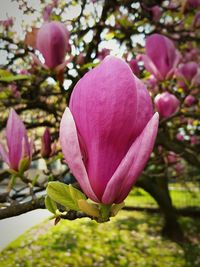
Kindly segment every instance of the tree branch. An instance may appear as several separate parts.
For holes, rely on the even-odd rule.
[[[44,197],[43,197],[23,203],[20,203],[10,206],[9,207],[0,209],[0,219],[3,219],[15,216],[17,216],[30,211],[32,210],[39,209],[44,209],[45,207],[44,201]]]

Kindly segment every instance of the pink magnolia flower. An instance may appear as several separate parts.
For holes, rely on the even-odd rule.
[[[159,20],[161,17],[162,13],[162,9],[157,5],[155,6],[154,6],[151,8],[150,9],[151,13],[152,11],[153,20],[158,21],[159,21]]]
[[[162,80],[167,79],[172,76],[176,67],[179,62],[180,58],[180,54],[179,53],[176,49],[172,41],[166,37],[162,35],[158,34],[152,34],[151,36],[147,37],[146,42],[145,49],[146,47],[146,54],[141,56],[143,61],[144,61],[144,65],[147,70],[157,78],[157,80]]]
[[[194,28],[199,28],[200,26],[200,12],[198,12],[195,16],[193,20],[192,25]]]
[[[46,127],[41,140],[41,154],[43,158],[48,158],[51,154],[52,151],[51,146],[52,140],[51,142],[51,137],[49,129]]]
[[[43,64],[43,67],[52,69],[56,68],[60,68],[63,69],[66,64],[65,59],[66,53],[70,51],[69,37],[69,33],[65,26],[61,23],[60,22],[52,21],[53,22],[48,22],[43,24],[41,28],[38,31],[36,39],[36,45],[37,49],[41,52],[45,60],[45,64]],[[40,65],[42,64],[38,59],[34,58]]]
[[[7,151],[4,147],[0,142],[0,154],[2,158],[8,165],[12,170],[19,171],[20,164],[23,159],[27,158],[28,159],[27,170],[29,166],[32,158],[32,149],[33,145],[32,140],[30,142],[28,139],[27,132],[25,127],[19,116],[17,114],[14,109],[11,109],[7,123],[6,130],[6,135],[8,151]]]
[[[76,58],[75,62],[77,63],[75,64],[82,65],[85,63],[85,57],[83,53],[80,53]]]
[[[51,14],[54,6],[50,4],[46,6],[45,5],[43,12],[43,17],[44,21],[49,21],[50,19]]]
[[[184,101],[185,105],[189,107],[195,104],[196,100],[196,98],[192,95],[188,95],[185,99]]]
[[[178,109],[180,105],[180,103],[178,99],[174,95],[167,92],[165,92],[161,94],[156,95],[155,100],[154,99],[155,106],[157,110],[160,115],[161,116],[166,118],[169,117],[175,113]]]
[[[28,75],[29,74],[28,70],[24,69],[23,69],[18,72],[23,75]]]
[[[66,108],[61,121],[60,130],[60,140],[65,159],[70,168],[86,195],[94,201],[106,204],[119,203],[125,199],[139,175],[142,171],[152,151],[157,132],[158,124],[158,114],[153,115],[153,110],[150,96],[145,86],[132,72],[127,63],[120,59],[108,55],[99,65],[89,72],[76,84],[71,97],[69,108]]]
[[[171,164],[175,164],[179,161],[180,157],[175,153],[173,151],[169,151],[165,159],[166,163]]]
[[[156,78],[152,75],[151,74],[147,80],[146,79],[146,84],[149,89],[154,92],[158,92],[158,88],[159,90],[158,86],[158,82]]]
[[[59,0],[53,0],[52,3],[54,7],[55,5],[55,8],[58,4]]]
[[[7,29],[8,29],[8,28],[13,26],[13,18],[9,18],[6,20],[2,20],[0,21],[0,25],[1,25]]]
[[[179,162],[175,164],[174,167],[175,170],[177,174],[181,174],[184,170],[184,165],[180,162]]]
[[[9,88],[10,88],[11,93],[14,98],[18,99],[22,96],[21,95],[17,87],[17,85],[13,84],[11,84]]]
[[[191,43],[187,44],[190,46],[189,49],[185,52],[183,56],[182,61],[188,63],[186,62],[192,61],[196,62],[196,61],[198,62],[200,57],[200,53],[198,49],[193,47]]]
[[[183,89],[187,89],[189,85],[194,83],[194,78],[196,77],[198,70],[198,64],[195,62],[188,62],[184,64],[182,64],[180,65],[176,72],[176,78],[177,76],[179,87],[180,85]]]
[[[188,0],[188,3],[189,7],[194,8],[198,8],[196,7],[200,6],[200,0]]]
[[[191,137],[190,135],[190,139],[191,145],[195,145],[199,143],[198,137],[196,135],[192,135]]]
[[[141,0],[142,4],[141,2],[141,6],[144,10],[145,11],[147,12],[145,13],[150,13],[151,16],[154,21],[158,21],[160,18],[162,14],[162,9],[157,5],[150,7],[149,7],[142,2]]]
[[[98,53],[97,58],[102,61],[104,58],[110,54],[110,49],[104,48],[99,52]]]
[[[180,133],[177,133],[176,138],[178,141],[184,141],[184,135]]]
[[[140,75],[140,71],[137,60],[135,59],[131,59],[128,63],[130,67],[134,74],[138,77]]]

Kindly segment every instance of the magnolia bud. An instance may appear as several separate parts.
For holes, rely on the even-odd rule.
[[[46,128],[44,132],[41,141],[42,139],[41,148],[41,154],[43,158],[49,158],[51,154],[52,150],[51,149],[51,137],[50,132],[48,128]]]

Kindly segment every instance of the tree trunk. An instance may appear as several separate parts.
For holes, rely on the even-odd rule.
[[[168,187],[168,182],[167,178],[163,176],[164,177],[154,178],[152,179],[148,177],[144,177],[140,178],[136,184],[136,185],[142,188],[147,192],[155,199],[164,215],[165,222],[164,226],[162,230],[162,234],[167,237],[174,241],[179,242],[183,241],[184,238],[182,229],[181,228],[177,218],[176,210],[173,206],[169,192]]]

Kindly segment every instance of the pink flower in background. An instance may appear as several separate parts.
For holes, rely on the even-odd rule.
[[[185,99],[184,101],[185,105],[189,107],[195,104],[196,100],[196,98],[194,96],[190,95],[188,95]]]
[[[162,8],[157,5],[150,7],[149,7],[146,5],[141,1],[141,4],[140,2],[142,9],[146,12],[144,13],[148,13],[149,16],[149,12],[151,16],[154,21],[158,21],[161,17],[162,13]]]
[[[189,7],[194,8],[198,8],[196,7],[200,6],[200,0],[188,0],[188,3]]]
[[[157,95],[154,100],[155,106],[161,117],[165,117],[165,118],[169,117],[175,113],[179,108],[180,104],[179,100],[174,95],[167,92],[163,92],[165,93],[159,94]]]
[[[146,80],[147,88],[148,86],[150,90],[154,92],[157,92],[158,90],[158,82],[156,78],[152,75],[150,75],[150,77]]]
[[[89,72],[76,84],[71,97],[69,108],[66,108],[61,121],[60,130],[60,140],[65,159],[70,168],[86,195],[94,201],[106,204],[119,203],[125,199],[139,175],[142,171],[152,151],[158,128],[158,114],[153,115],[153,110],[150,96],[145,86],[132,72],[127,63],[120,59],[108,55],[99,65]]]
[[[29,166],[32,158],[32,148],[33,146],[32,141],[28,140],[27,132],[23,123],[20,118],[17,114],[14,109],[11,109],[7,123],[6,130],[6,136],[8,152],[0,142],[0,154],[5,163],[7,163],[10,169],[17,171],[19,170],[20,164],[22,160],[26,158],[27,160],[27,170]]]
[[[193,48],[192,44],[190,42],[189,44],[190,46],[188,51],[185,52],[187,53],[184,53],[182,60],[182,61],[186,63],[191,61],[198,62],[199,62],[200,56],[200,52],[197,48]]]
[[[140,73],[140,71],[137,60],[135,59],[133,59],[128,62],[128,63],[134,74],[139,77]]]
[[[175,164],[179,161],[180,157],[175,153],[173,151],[169,151],[165,159],[166,163],[171,164]]]
[[[196,28],[200,27],[200,12],[198,12],[195,16],[193,21],[192,24],[193,27]]]
[[[198,68],[198,64],[195,62],[188,62],[184,64],[182,64],[180,65],[176,72],[176,78],[177,76],[179,86],[183,88],[183,89],[187,89],[194,81],[193,81],[195,77],[197,74]]]
[[[43,11],[43,17],[44,21],[49,21],[50,19],[51,14],[53,9],[53,5],[49,5],[45,6],[45,7]]]
[[[54,5],[56,7],[58,4],[59,0],[52,0],[53,7]]]
[[[192,135],[191,137],[190,135],[190,139],[191,145],[195,145],[199,143],[198,137],[196,135]]]
[[[110,54],[110,49],[104,48],[99,52],[98,53],[97,58],[102,61],[104,58]]]
[[[28,70],[24,69],[23,69],[18,72],[23,75],[28,75],[29,74]]]
[[[76,64],[81,65],[83,65],[85,62],[85,55],[84,57],[83,53],[80,53],[76,58]]]
[[[52,69],[57,68],[62,68],[66,65],[65,58],[67,52],[70,52],[69,36],[69,32],[63,24],[59,22],[53,21],[52,22],[48,22],[43,24],[41,28],[39,29],[37,34],[36,45],[37,49],[41,52],[45,60],[45,64],[43,65],[44,67]]]
[[[15,84],[11,84],[10,87],[11,92],[13,97],[17,98],[18,100],[21,96],[21,95],[16,85]]]
[[[155,6],[154,6],[151,8],[150,9],[152,13],[153,19],[153,20],[158,21],[159,21],[162,15],[162,9],[157,5]]]
[[[178,163],[174,165],[174,168],[177,173],[177,174],[181,174],[184,170],[184,165],[180,162],[178,162]]]
[[[163,147],[160,145],[159,144],[157,148],[158,150],[158,154],[161,154],[163,151]]]
[[[178,141],[184,141],[184,135],[180,133],[177,133],[176,138]]]
[[[7,29],[8,29],[8,28],[13,26],[13,18],[9,18],[5,20],[1,20],[0,22],[0,26],[1,25]]]
[[[146,69],[147,70],[156,77],[157,80],[162,80],[170,78],[173,74],[176,67],[180,60],[180,55],[178,51],[176,49],[172,41],[166,37],[162,35],[158,34],[152,34],[151,36],[147,37],[146,42],[145,49],[146,47],[146,54],[141,56],[143,61],[144,61],[144,65]]]
[[[48,158],[51,154],[52,151],[51,146],[52,141],[51,138],[50,132],[48,128],[46,127],[41,140],[41,154],[43,158]]]

